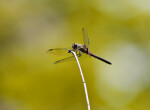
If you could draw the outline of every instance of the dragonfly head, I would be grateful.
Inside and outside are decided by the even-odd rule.
[[[77,43],[73,43],[75,44],[72,44],[72,48],[75,49],[77,49],[78,44]]]

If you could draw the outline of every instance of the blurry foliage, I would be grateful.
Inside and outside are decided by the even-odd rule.
[[[150,108],[149,101],[150,103],[150,83],[149,64],[150,60],[149,56],[150,52],[150,46],[149,42],[150,38],[150,16],[149,1],[143,0],[125,0],[121,1],[117,0],[92,0],[94,1],[86,0],[81,1],[61,0],[15,0],[11,1],[7,0],[1,0],[0,3],[0,76],[0,109],[3,110],[86,110],[86,103],[83,86],[77,66],[75,62],[67,62],[56,65],[52,65],[53,61],[57,60],[61,57],[55,56],[50,56],[45,52],[51,48],[62,48],[70,46],[71,48],[72,43],[77,42],[82,43],[82,28],[85,27],[90,39],[90,50],[93,50],[96,54],[100,53],[114,64],[111,66],[101,63],[95,59],[91,58],[86,58],[80,61],[86,81],[89,93],[89,97],[92,110],[149,110]],[[124,65],[119,56],[116,60],[121,62],[117,63],[113,56],[118,56],[116,51],[120,52],[116,47],[122,47],[122,44],[126,46],[129,44],[137,45],[138,49],[145,54],[146,62],[142,62],[137,68],[145,67],[141,73],[145,78],[142,82],[138,82],[141,91],[131,91],[128,93],[127,91],[123,91],[108,83],[106,79],[98,82],[102,78],[101,74],[106,74],[99,71],[98,69],[109,72],[108,77],[110,81],[114,74],[118,79],[120,75],[128,79],[119,69],[125,65],[127,69],[129,64],[131,66],[132,59]],[[130,78],[132,78],[136,73],[128,69],[131,74]],[[127,51],[126,57],[129,58],[132,52]],[[117,68],[120,73],[115,73],[112,68]],[[137,54],[135,63],[141,54]],[[132,70],[136,70],[135,66]],[[127,86],[124,90],[128,90]],[[136,80],[131,83],[137,82]],[[115,67],[116,64],[119,67]],[[110,77],[109,74],[113,74]]]

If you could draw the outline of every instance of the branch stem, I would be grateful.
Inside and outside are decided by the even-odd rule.
[[[85,93],[87,104],[88,110],[90,110],[90,105],[88,95],[86,84],[82,71],[79,61],[75,52],[71,50],[68,50],[70,54],[70,51],[74,56],[78,65],[82,79],[84,87]]]

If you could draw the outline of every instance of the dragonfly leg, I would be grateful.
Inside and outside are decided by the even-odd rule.
[[[81,57],[82,53],[83,52],[79,51],[78,57]]]

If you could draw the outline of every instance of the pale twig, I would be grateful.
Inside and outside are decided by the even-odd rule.
[[[69,53],[71,52],[74,56],[78,65],[82,79],[84,87],[85,93],[87,104],[88,110],[90,110],[90,105],[88,95],[86,84],[85,80],[84,79],[84,78],[80,64],[76,54],[74,51],[68,49]]]

